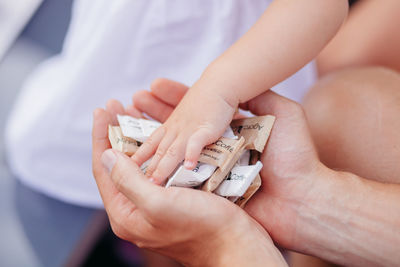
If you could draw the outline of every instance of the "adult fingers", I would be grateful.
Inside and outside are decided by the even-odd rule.
[[[111,176],[111,179],[118,191],[124,194],[134,205],[140,209],[148,210],[151,206],[151,199],[159,199],[159,195],[163,194],[162,188],[157,186],[145,177],[138,165],[127,156],[120,152],[109,149],[104,152],[101,158],[104,165],[108,170]]]
[[[151,85],[151,90],[152,94],[164,102],[168,104],[173,107],[177,106],[180,101],[186,93],[188,91],[189,87],[181,83],[171,80],[163,78],[159,78],[155,80],[154,80]]]
[[[131,116],[135,118],[144,118],[143,114],[142,113],[142,112],[132,105],[128,105],[125,110],[126,113]]]
[[[270,90],[266,92],[247,102],[247,107],[249,111],[256,115],[263,115],[272,114],[281,117],[291,116],[297,113],[302,113],[302,109],[300,104],[281,96],[274,92]]]
[[[94,116],[92,132],[92,168],[95,179],[101,195],[105,206],[110,202],[112,197],[116,195],[118,192],[109,178],[106,170],[101,162],[101,156],[104,151],[110,148],[110,144],[108,138],[108,126],[111,122],[110,116],[105,110],[101,109],[96,109],[94,112]]]
[[[140,113],[145,113],[156,120],[162,122],[166,121],[169,116],[172,112],[173,108],[156,97],[147,91],[140,91],[135,93],[133,97],[133,105]]]
[[[119,101],[114,99],[111,99],[107,101],[106,106],[106,110],[109,114],[111,119],[111,124],[114,125],[118,125],[117,116],[117,114],[121,114],[119,115],[125,114],[125,110],[123,106]]]

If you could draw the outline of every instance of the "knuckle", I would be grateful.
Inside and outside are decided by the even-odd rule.
[[[152,81],[150,86],[151,90],[158,89],[159,86],[161,86],[159,85],[163,83],[164,79],[162,78],[157,78]]]
[[[144,103],[145,103],[146,100],[148,96],[148,92],[144,90],[143,90],[136,92],[133,96],[132,98],[134,106],[135,105],[137,105],[139,106]]]
[[[152,135],[147,138],[147,140],[141,145],[145,148],[148,149],[154,146],[155,143],[154,136]]]
[[[156,157],[161,158],[165,155],[165,149],[160,147],[159,147],[156,151],[155,155]]]
[[[175,146],[171,146],[167,149],[166,154],[166,156],[170,158],[175,158],[177,155],[177,148]]]
[[[249,100],[247,106],[248,110],[252,111],[256,111],[258,110],[258,106],[256,101],[252,100]]]
[[[110,225],[112,230],[116,236],[120,238],[125,240],[129,238],[128,237],[125,231],[120,227],[116,224],[112,222],[110,222]]]
[[[304,115],[304,111],[302,106],[296,102],[288,99],[284,99],[286,100],[279,103],[276,103],[278,109],[281,110],[281,117],[299,117]]]
[[[112,214],[110,214],[110,224],[111,228],[115,235],[122,239],[127,240],[130,238],[130,234],[129,233],[124,226],[125,222],[123,218],[120,216],[112,216]]]
[[[152,145],[149,144],[145,142],[140,147],[140,148],[137,153],[134,154],[136,157],[142,160],[145,160],[149,155],[152,150]]]
[[[290,108],[293,113],[301,115],[304,114],[304,111],[301,105],[295,102],[292,102]]]
[[[207,141],[210,139],[215,139],[219,137],[215,130],[214,131],[215,127],[210,124],[206,124],[199,126],[199,127],[195,133],[195,134],[190,137],[191,141],[195,141],[198,142],[198,141],[202,142]]]
[[[161,226],[158,224],[163,224],[160,219],[160,215],[165,213],[165,209],[168,205],[165,204],[170,201],[164,196],[163,198],[163,193],[160,194],[150,195],[150,196],[146,198],[146,205],[142,207],[144,208],[142,210],[146,219],[146,221],[148,221],[152,227],[157,227]]]
[[[146,160],[145,154],[144,156],[142,153],[135,153],[132,157],[133,161],[136,163],[138,163],[143,164]]]
[[[138,238],[134,242],[136,246],[142,249],[148,249],[153,247],[154,243],[154,239],[150,237],[146,236]]]
[[[147,248],[146,244],[144,243],[146,242],[140,241],[136,241],[135,244],[136,246],[143,249]]]
[[[202,148],[204,146],[218,139],[220,135],[216,132],[214,131],[212,126],[208,125],[201,125],[194,134],[192,134],[188,140],[187,148],[191,150],[193,149],[197,150]]]

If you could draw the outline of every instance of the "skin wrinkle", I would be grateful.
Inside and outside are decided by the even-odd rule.
[[[365,212],[360,214],[360,216],[356,216],[357,212],[360,213],[360,208],[359,210],[360,205],[359,205],[352,208],[350,212],[351,218],[350,216],[349,228],[356,232],[359,232],[355,235],[362,238],[362,234],[365,229],[370,229],[371,236],[373,236],[373,232],[382,234],[382,231],[372,230],[375,229],[388,229],[381,224],[385,224],[384,218],[374,218],[373,214]],[[374,255],[374,263],[385,262],[385,257],[378,252],[378,251],[373,248],[368,246],[365,242],[357,242],[358,238],[356,238],[352,241],[354,248],[358,248],[353,251],[362,251],[366,254]],[[380,246],[386,246],[387,242],[380,242]],[[387,237],[382,239],[383,240],[387,240],[387,238],[390,234],[389,232]],[[366,191],[364,195],[369,195]],[[364,218],[364,220],[360,220],[360,218]],[[343,204],[344,208],[346,204]]]
[[[313,225],[313,228],[320,228],[317,232],[325,232],[325,241],[335,239],[337,244],[332,244],[331,249],[325,248],[328,251],[332,251],[329,253],[336,254],[342,254],[347,252],[344,250],[340,250],[340,241],[345,240],[350,241],[353,245],[357,245],[357,241],[351,240],[349,236],[343,232],[336,230],[337,228],[342,230],[347,228],[346,221],[339,221],[335,224],[331,223],[335,221],[331,219],[337,219],[337,216],[333,215],[332,210],[322,210],[322,211],[317,208],[313,208],[313,205],[308,205],[306,211],[307,209],[308,213],[303,211],[299,213],[303,220],[307,221],[311,225]],[[310,247],[308,251],[312,251],[316,249]],[[325,221],[330,221],[330,223],[325,223]],[[312,242],[308,245],[312,246]],[[317,244],[314,246],[318,246]]]

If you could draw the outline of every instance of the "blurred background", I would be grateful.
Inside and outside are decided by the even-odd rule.
[[[32,70],[43,60],[55,54],[60,52],[65,33],[68,27],[70,16],[72,0],[54,1],[30,0],[0,0],[0,128],[0,205],[1,209],[0,230],[1,239],[0,244],[0,266],[40,266],[18,220],[14,205],[14,189],[15,181],[7,168],[4,152],[4,129],[7,116],[23,82]]]
[[[0,205],[1,209],[0,230],[1,239],[0,244],[0,266],[42,266],[29,242],[20,223],[15,207],[15,192],[16,180],[11,174],[7,167],[4,148],[4,129],[7,117],[15,99],[25,79],[39,63],[61,51],[63,40],[69,24],[73,0],[52,1],[48,0],[0,0],[0,136]],[[75,265],[76,261],[80,261],[79,265],[94,266],[102,257],[89,256],[94,246],[92,245],[75,249],[84,251],[83,255],[79,253],[74,253],[78,259],[69,259],[69,265]],[[105,234],[101,233],[102,239],[108,241],[99,242],[97,250],[109,250],[105,244],[115,241],[109,231],[105,231]],[[75,224],[76,234],[71,240],[78,240],[84,224]],[[60,241],[60,246],[73,246],[71,241]],[[92,255],[100,254],[93,249]],[[107,227],[105,220],[101,220],[104,226]],[[54,260],[55,265],[65,265],[58,263]]]
[[[45,231],[54,236],[44,244],[39,244],[42,251],[38,251],[30,242],[31,234],[24,231],[24,227],[21,223],[21,215],[18,211],[18,199],[24,198],[24,194],[33,194],[28,191],[23,191],[18,181],[11,173],[8,167],[5,155],[4,132],[6,123],[14,102],[25,80],[41,62],[61,52],[64,39],[70,22],[73,0],[0,0],[0,208],[1,212],[0,219],[0,266],[33,266],[145,266],[143,258],[146,258],[146,266],[178,266],[165,258],[146,251],[141,251],[131,244],[117,238],[110,229],[104,210],[89,209],[83,210],[56,200],[51,204],[53,208],[60,210],[49,223],[55,225],[54,229],[48,229],[47,226],[35,225],[37,232],[33,235],[40,235]],[[57,243],[57,248],[47,248],[57,252],[53,254],[46,251],[46,245]],[[61,224],[65,229],[63,239],[56,233]],[[35,205],[35,212],[41,212],[48,217],[47,210],[41,210],[40,205]]]

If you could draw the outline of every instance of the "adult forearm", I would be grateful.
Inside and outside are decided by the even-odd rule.
[[[361,178],[352,174],[327,170],[327,178],[317,182],[318,183],[305,200],[299,210],[299,218],[297,226],[297,246],[300,251],[320,257],[340,264],[364,266],[369,265],[395,266],[400,262],[400,186],[392,184],[383,184]]]
[[[232,95],[232,89],[236,93],[233,101],[245,102],[293,74],[316,56],[335,34],[342,23],[347,13],[347,1],[341,0],[307,0],[297,1],[275,0],[252,28],[237,42],[207,68],[202,78],[213,83],[212,88],[225,91],[225,95]],[[209,83],[204,87],[210,87]]]
[[[206,260],[198,265],[203,266],[222,266],[220,267],[229,266],[279,266],[287,266],[287,265],[281,253],[274,244],[268,234],[259,224],[249,217],[245,218],[243,220],[232,222],[233,224],[237,225],[234,229],[230,228],[230,230],[223,234],[221,234],[216,242],[219,243],[206,258]]]

